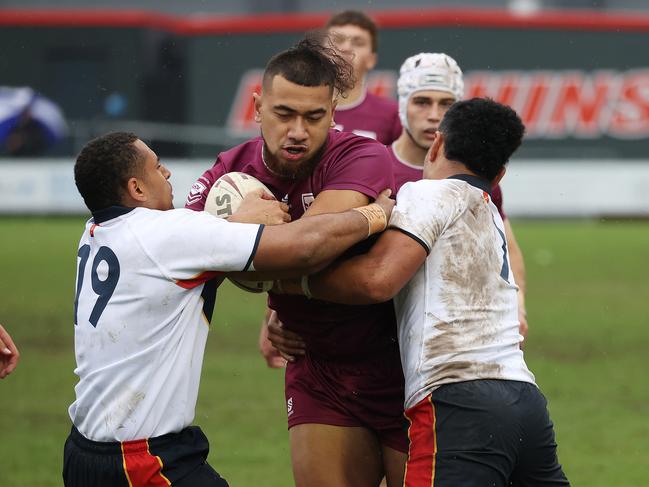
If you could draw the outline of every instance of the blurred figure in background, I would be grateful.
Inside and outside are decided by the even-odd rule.
[[[27,87],[0,87],[0,154],[16,157],[25,156],[40,156],[68,134],[68,126],[58,105]]]
[[[378,32],[376,24],[363,12],[349,10],[333,15],[326,25],[326,31],[333,45],[346,60],[353,66],[355,81],[355,85],[345,97],[339,97],[334,118],[337,129],[373,138],[387,145],[393,142],[399,135],[401,131],[396,101],[380,97],[368,92],[366,81],[367,75],[375,66],[377,62]]]
[[[1,324],[0,327],[0,379],[3,379],[15,369],[18,363],[20,356],[19,352],[11,337]]]

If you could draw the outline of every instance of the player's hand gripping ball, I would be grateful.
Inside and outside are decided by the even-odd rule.
[[[207,197],[204,209],[207,212],[219,218],[226,218],[232,215],[239,207],[243,199],[248,193],[261,189],[272,196],[272,192],[262,183],[252,176],[241,172],[231,172],[225,174],[218,179],[212,187]],[[273,281],[252,281],[237,279],[230,279],[230,281],[238,287],[248,292],[259,293],[269,291],[273,285]]]

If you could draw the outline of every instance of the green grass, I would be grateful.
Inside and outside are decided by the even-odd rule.
[[[649,222],[600,223],[584,221],[512,222],[526,258],[528,273],[528,307],[530,331],[525,358],[546,395],[556,428],[560,459],[574,486],[633,487],[644,485],[649,467],[649,382],[645,379],[649,336],[645,328],[649,323]],[[62,445],[69,429],[67,408],[73,399],[74,373],[72,309],[77,242],[84,221],[74,218],[30,219],[0,218],[0,319],[11,332],[23,354],[17,371],[0,383],[0,486],[61,486]],[[219,294],[207,350],[195,422],[203,428],[211,442],[210,463],[236,486],[261,485],[283,487],[292,485],[283,396],[283,373],[267,369],[257,352],[257,331],[265,299],[225,286]]]

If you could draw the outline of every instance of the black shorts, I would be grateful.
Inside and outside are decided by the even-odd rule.
[[[63,478],[65,487],[142,487],[147,486],[228,487],[228,483],[206,462],[209,449],[208,441],[199,427],[194,426],[185,428],[180,433],[172,433],[149,439],[121,442],[98,442],[87,439],[74,426],[65,443],[64,454]]]
[[[405,411],[411,424],[409,430],[410,445],[405,482],[406,487],[436,487],[519,486],[523,487],[570,486],[558,460],[553,425],[548,415],[546,399],[535,385],[523,382],[500,380],[477,380],[441,386],[413,407]]]

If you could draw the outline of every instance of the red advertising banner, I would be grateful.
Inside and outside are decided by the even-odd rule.
[[[563,139],[568,138],[591,139],[606,136],[628,140],[649,137],[649,68],[619,72],[610,70],[589,72],[578,70],[568,71],[473,71],[465,75],[465,98],[478,97],[489,97],[511,106],[520,114],[527,128],[527,137],[531,139]],[[246,136],[258,134],[258,127],[254,120],[252,93],[260,91],[262,70],[257,69],[247,71],[243,74],[229,114],[227,126],[233,135]],[[388,70],[374,72],[368,79],[368,91],[382,96],[395,97],[397,72]]]

